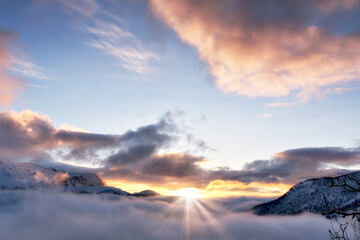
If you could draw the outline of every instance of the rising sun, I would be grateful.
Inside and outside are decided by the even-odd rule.
[[[202,190],[195,188],[183,188],[176,191],[175,194],[177,196],[188,198],[202,198],[203,196],[203,190]]]

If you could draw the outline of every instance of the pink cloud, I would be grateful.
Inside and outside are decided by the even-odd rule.
[[[356,34],[348,34],[336,35],[322,20],[327,18],[335,10],[344,15],[358,7],[359,0],[350,0],[342,1],[334,0],[302,1],[287,1],[277,0],[256,2],[252,1],[217,1],[213,0],[207,1],[201,0],[197,1],[183,0],[166,1],[162,0],[150,0],[150,7],[155,15],[166,22],[178,35],[182,41],[195,47],[201,60],[205,61],[209,66],[209,72],[214,78],[216,86],[225,92],[252,97],[262,96],[275,97],[283,97],[292,94],[301,102],[306,102],[321,91],[326,88],[326,94],[333,91],[328,88],[339,88],[339,85],[358,79],[360,58],[360,36]]]
[[[22,79],[11,76],[6,73],[6,69],[10,66],[11,62],[11,58],[8,49],[8,45],[14,37],[14,33],[3,31],[0,28],[0,106],[7,106],[11,105],[18,96],[24,91],[26,84]]]

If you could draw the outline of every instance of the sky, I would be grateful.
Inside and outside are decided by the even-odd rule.
[[[360,95],[359,82],[360,52],[360,2],[356,0],[331,0],[301,1],[273,0],[269,1],[161,0],[130,0],[26,1],[0,1],[0,152],[3,158],[15,161],[50,162],[61,162],[92,168],[109,184],[131,191],[149,188],[169,194],[182,188],[194,188],[208,196],[259,195],[268,197],[282,194],[292,185],[305,178],[335,174],[358,168],[360,157]]]

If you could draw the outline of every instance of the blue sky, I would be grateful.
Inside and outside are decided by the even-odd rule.
[[[296,96],[296,92],[301,91],[302,85],[295,90],[290,87],[290,93],[277,96],[273,94],[245,94],[234,91],[225,91],[218,75],[213,74],[208,52],[201,54],[201,46],[186,40],[188,36],[178,32],[181,27],[167,22],[166,16],[158,18],[154,14],[146,1],[97,1],[95,10],[90,7],[92,1],[79,1],[80,10],[71,5],[71,1],[59,2],[25,1],[2,1],[0,9],[0,29],[14,32],[16,36],[9,47],[11,56],[19,60],[32,64],[30,68],[37,71],[32,74],[26,74],[24,65],[19,72],[7,68],[7,73],[12,76],[18,76],[27,82],[25,91],[9,105],[2,106],[3,111],[12,110],[19,112],[26,109],[49,116],[56,127],[66,124],[88,130],[95,133],[120,134],[132,129],[155,122],[167,111],[183,112],[176,117],[176,122],[199,139],[204,140],[211,149],[198,153],[214,162],[213,166],[226,166],[240,170],[244,163],[259,159],[270,159],[275,153],[288,149],[308,147],[357,147],[360,131],[360,95],[358,79],[352,81],[338,80],[335,84],[346,82],[346,89],[337,93],[309,94],[315,96],[303,101]],[[114,44],[117,49],[136,51],[137,56],[124,59],[114,53],[114,48],[108,50],[93,45],[105,42]],[[292,106],[266,106],[266,103],[295,102]],[[113,36],[93,32],[110,30]],[[186,146],[182,146],[178,151],[186,151]],[[355,25],[349,29],[360,27]]]

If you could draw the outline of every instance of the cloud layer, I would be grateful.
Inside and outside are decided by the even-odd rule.
[[[236,213],[226,210],[219,212],[211,211],[211,207],[217,206],[217,210],[222,209],[221,202],[213,203],[192,202],[190,206],[190,212],[186,213],[186,206],[181,202],[169,202],[158,200],[131,199],[118,197],[89,195],[77,195],[53,192],[19,191],[8,192],[3,191],[0,197],[0,229],[3,238],[8,240],[23,239],[53,240],[62,239],[85,239],[89,240],[96,239],[154,239],[158,240],[165,239],[225,239],[229,240],[236,239],[292,239],[296,240],[307,239],[328,240],[328,233],[329,221],[320,216],[306,215],[291,217],[259,217],[246,213]],[[186,214],[190,214],[190,222],[186,222]],[[206,204],[209,208],[204,208]]]
[[[163,20],[177,33],[181,40],[195,47],[201,59],[209,65],[209,72],[215,78],[215,83],[221,90],[251,97],[259,96],[282,97],[294,93],[298,102],[306,102],[314,96],[320,97],[327,94],[350,90],[342,85],[354,80],[358,81],[360,54],[360,44],[359,25],[354,22],[359,22],[359,0],[318,0],[314,1],[306,0],[287,1],[283,0],[260,1],[244,0],[239,1],[235,0],[218,1],[214,0],[177,0],[173,1],[155,0],[150,0],[149,3],[152,13]]]

